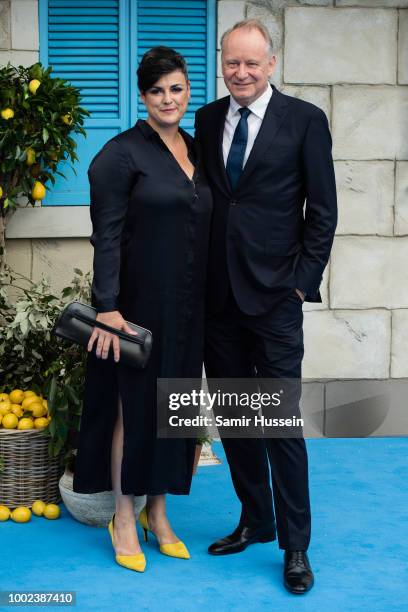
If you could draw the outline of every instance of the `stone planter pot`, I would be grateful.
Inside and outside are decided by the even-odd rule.
[[[115,510],[114,494],[110,491],[88,494],[77,493],[73,491],[73,474],[70,470],[66,469],[59,481],[59,487],[62,499],[67,509],[74,518],[80,522],[88,525],[106,528]],[[134,501],[135,515],[137,520],[140,512],[146,503],[146,496],[135,496]]]

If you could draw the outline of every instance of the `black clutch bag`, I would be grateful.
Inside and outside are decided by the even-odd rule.
[[[67,305],[60,314],[53,328],[51,333],[59,337],[86,347],[95,326],[118,336],[120,345],[120,362],[139,369],[143,369],[147,364],[151,352],[152,344],[152,332],[131,322],[127,321],[127,324],[139,335],[135,336],[107,325],[101,322],[96,320],[97,310],[91,306],[78,301],[74,301]],[[111,344],[110,348],[108,358],[113,361],[113,351]]]

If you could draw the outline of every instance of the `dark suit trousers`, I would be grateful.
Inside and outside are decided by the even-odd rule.
[[[270,524],[274,519],[273,504],[275,509],[279,548],[291,550],[307,550],[310,539],[311,522],[308,481],[308,460],[304,437],[290,438],[249,438],[245,439],[223,438],[222,440],[236,493],[242,505],[240,524],[253,527]],[[301,378],[301,364],[304,352],[303,339],[303,315],[301,298],[294,291],[279,302],[265,315],[255,316],[244,314],[239,308],[230,290],[226,305],[221,313],[207,315],[206,330],[205,369],[208,378],[249,378],[257,374],[260,378]],[[269,462],[272,474],[273,502],[269,474]]]

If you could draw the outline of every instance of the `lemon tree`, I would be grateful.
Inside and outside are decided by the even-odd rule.
[[[87,136],[83,126],[84,118],[91,114],[80,105],[80,90],[70,84],[67,80],[51,76],[52,66],[45,69],[40,62],[28,67],[14,67],[9,63],[0,69],[0,149],[2,153],[0,163],[0,261],[4,260],[4,232],[7,212],[16,207],[18,199],[24,196],[29,204],[34,205],[36,201],[41,201],[55,182],[55,175],[65,176],[58,168],[59,161],[69,162],[76,175],[74,164],[78,159],[76,152],[76,142],[71,136],[76,133]]]

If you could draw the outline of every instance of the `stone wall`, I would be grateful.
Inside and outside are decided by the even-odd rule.
[[[0,65],[5,65],[9,61],[14,65],[20,65],[28,66],[38,61],[39,51],[38,5],[38,0],[0,0]]]
[[[284,92],[314,103],[324,110],[331,124],[339,207],[339,220],[330,262],[325,270],[321,305],[305,304],[305,355],[303,375],[310,378],[371,379],[408,378],[408,274],[406,262],[408,248],[408,0],[259,0],[247,1],[219,0],[219,29],[220,33],[242,18],[258,17],[268,26],[274,39],[279,63],[272,81]],[[218,69],[218,93],[223,96],[226,89]]]
[[[322,289],[323,304],[305,304],[305,357],[303,375],[308,378],[369,379],[408,378],[408,361],[405,354],[408,341],[408,268],[405,260],[408,248],[408,0],[260,0],[256,1],[218,0],[218,48],[221,33],[243,17],[258,17],[268,26],[274,39],[278,58],[278,66],[273,81],[282,91],[314,103],[324,110],[331,124],[339,203],[339,221],[331,258],[324,274]],[[8,241],[9,261],[34,277],[44,271],[51,274],[57,288],[71,278],[71,265],[90,269],[92,254],[88,239],[71,237],[52,240],[30,238]],[[31,64],[38,59],[38,35],[37,2],[33,0],[0,0],[0,62]],[[217,85],[218,97],[226,94],[218,60]]]

